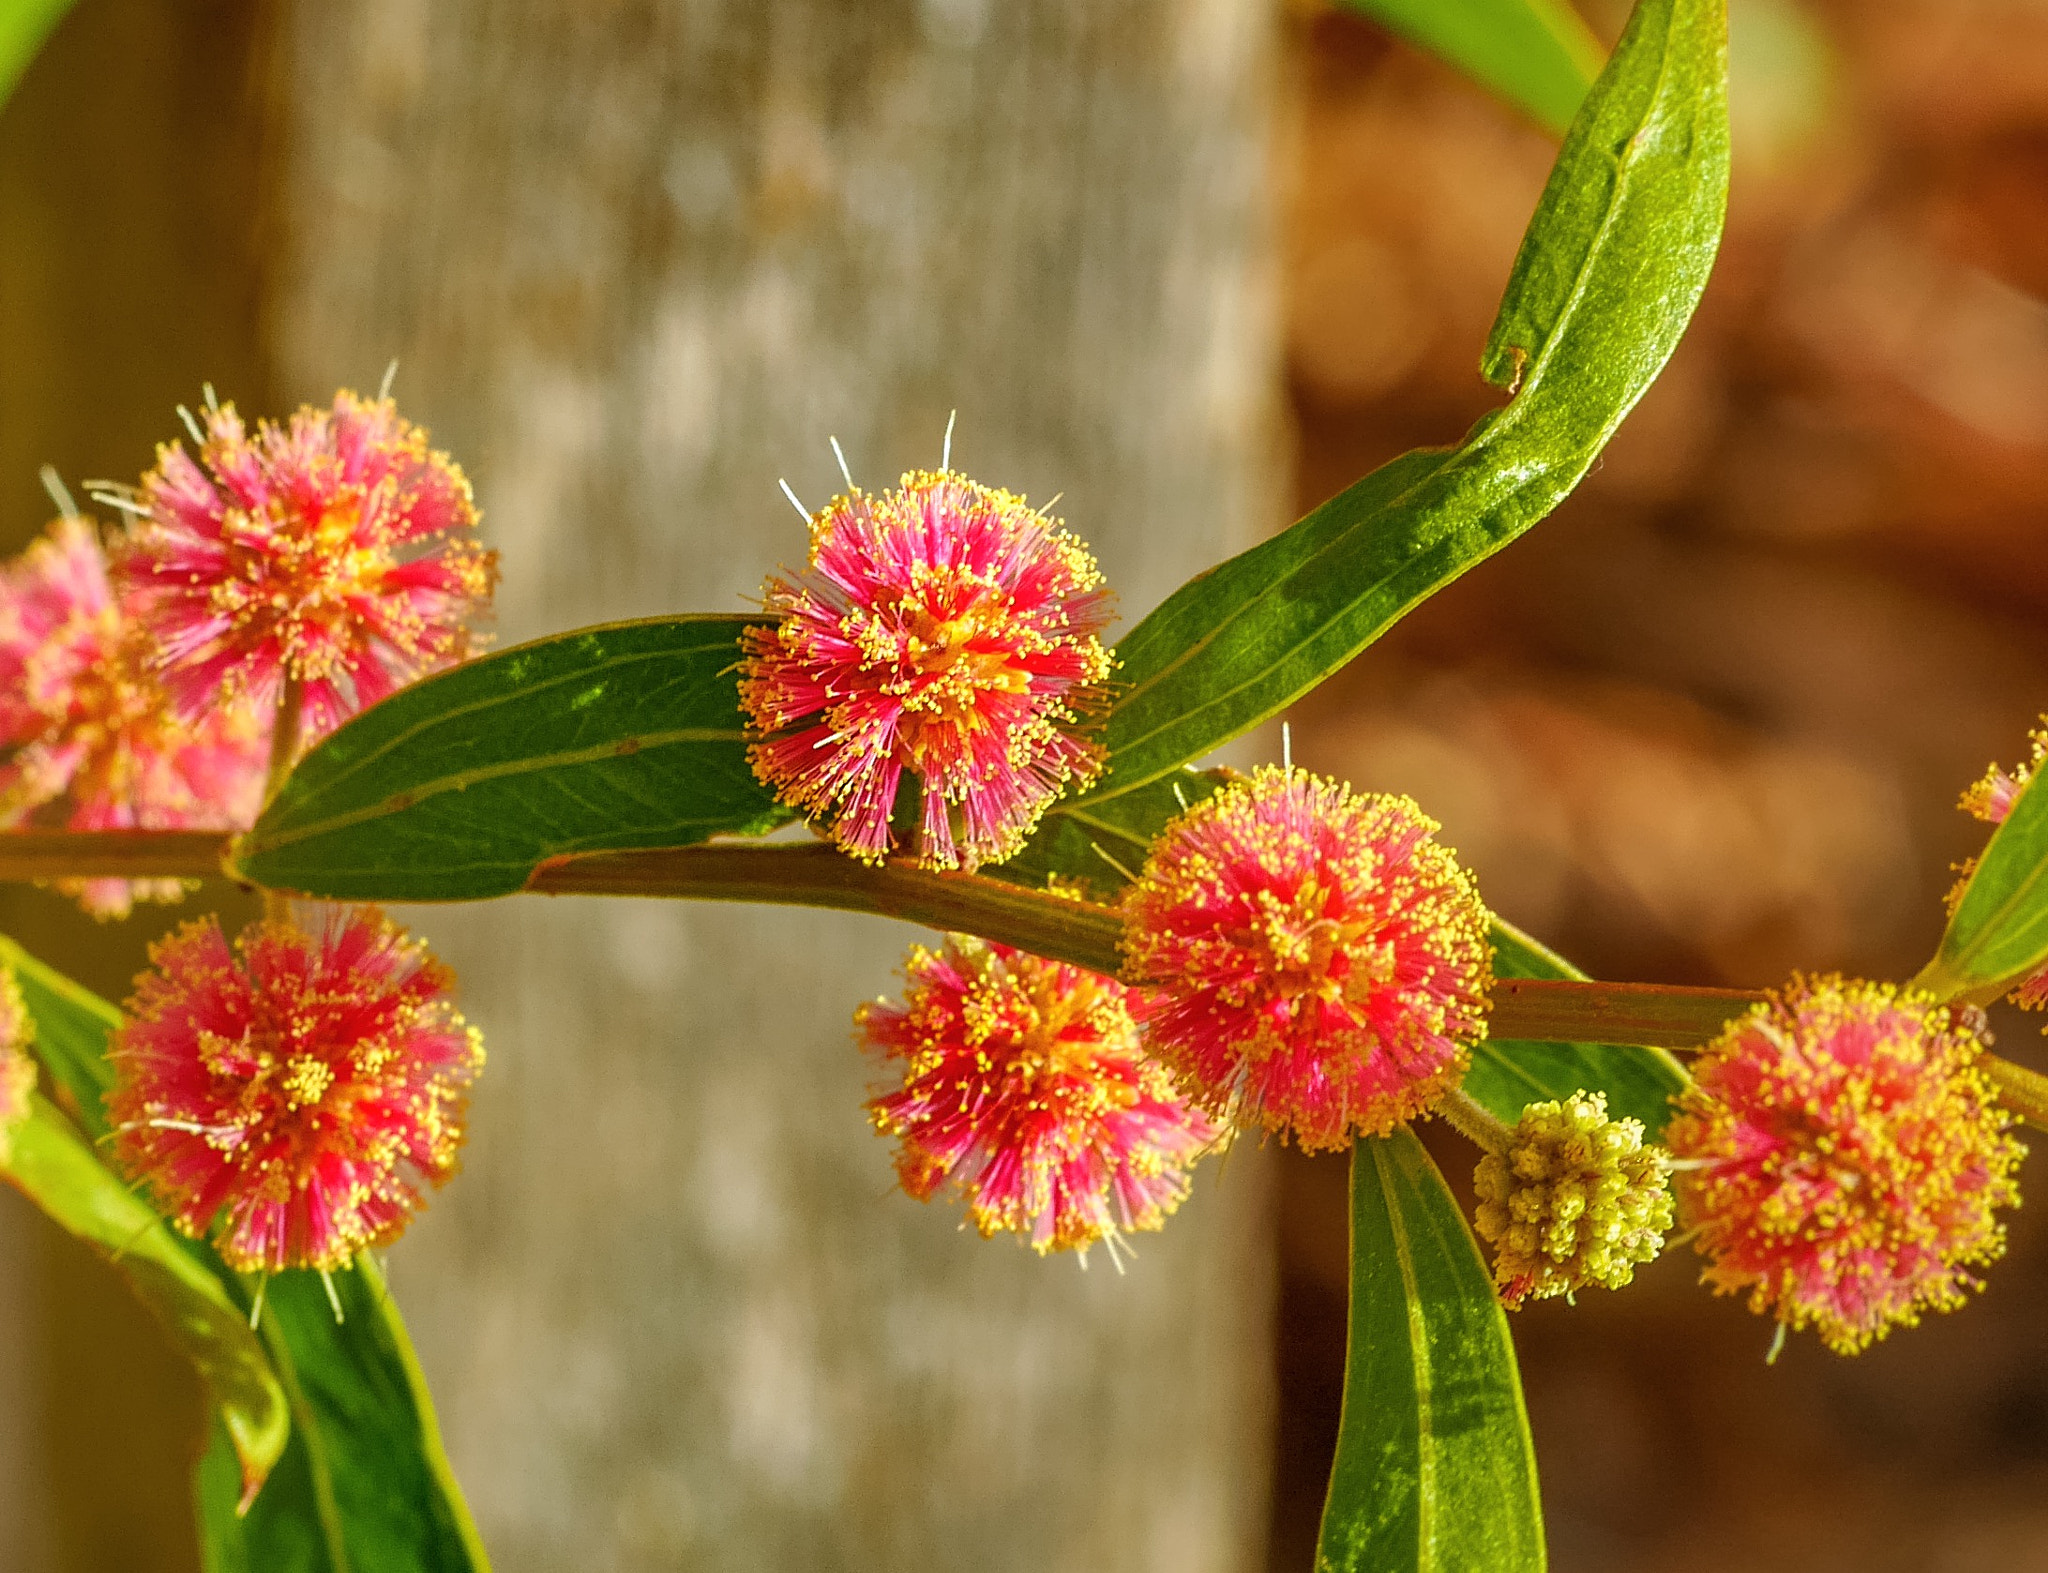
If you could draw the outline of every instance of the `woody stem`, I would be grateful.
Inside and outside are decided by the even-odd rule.
[[[298,751],[304,695],[303,683],[298,677],[288,675],[282,680],[275,714],[263,798],[266,808],[287,778]]]
[[[1114,976],[1120,971],[1121,918],[1109,907],[1065,899],[982,875],[928,871],[900,861],[865,866],[826,845],[710,845],[588,854],[545,861],[526,883],[530,893],[687,898],[811,906],[888,916],[942,930],[958,930]],[[1698,1048],[1713,1038],[1725,1023],[1765,997],[1760,991],[1573,980],[1500,978],[1493,985],[1489,1032],[1496,1042],[1578,1042],[1666,1049]],[[231,854],[230,837],[208,832],[25,832],[0,833],[0,881],[68,877],[194,878],[227,874],[248,883]],[[2006,1108],[2048,1130],[2048,1077],[1987,1054],[1983,1062]]]

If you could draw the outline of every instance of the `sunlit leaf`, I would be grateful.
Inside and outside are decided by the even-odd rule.
[[[266,1339],[293,1398],[294,1440],[272,1483],[244,1518],[236,1517],[219,1436],[195,1474],[201,1541],[208,1573],[334,1573],[365,1569],[430,1570],[434,1573],[488,1573],[488,1561],[446,1459],[432,1404],[403,1324],[380,1273],[366,1256],[351,1270],[331,1275],[343,1318],[337,1321],[318,1274],[297,1271],[270,1280],[263,1312]]]
[[[1351,1196],[1351,1299],[1342,1416],[1316,1561],[1317,1573],[1540,1573],[1547,1561],[1533,1449],[1510,1332],[1475,1241],[1444,1178],[1414,1135],[1404,1128],[1353,1149]]]
[[[70,8],[74,0],[0,0],[0,105],[4,105],[43,43]]]
[[[1154,839],[1174,815],[1215,791],[1227,777],[1227,772],[1180,770],[1137,790],[1098,802],[1056,804],[1022,852],[990,874],[1040,885],[1055,875],[1084,886],[1099,900],[1110,900],[1141,871]]]
[[[120,1265],[160,1244],[137,1290],[148,1304],[160,1278],[184,1286],[205,1278],[207,1312],[179,1308],[195,1329],[234,1351],[238,1366],[210,1346],[192,1354],[209,1383],[264,1357],[286,1409],[263,1409],[260,1427],[240,1386],[223,1396],[213,1442],[194,1476],[201,1543],[209,1573],[361,1573],[370,1569],[484,1573],[486,1560],[441,1445],[437,1422],[396,1305],[369,1259],[331,1277],[345,1319],[338,1324],[319,1275],[303,1271],[277,1275],[264,1284],[258,1335],[249,1326],[255,1283],[227,1268],[207,1245],[176,1238],[151,1209],[106,1175],[128,1213],[108,1213],[107,1230],[134,1236]],[[113,1081],[105,1041],[121,1017],[113,1007],[0,937],[0,959],[13,967],[37,1031],[37,1048],[57,1090],[95,1139],[109,1132],[101,1098]],[[244,1433],[284,1446],[267,1483],[240,1517],[243,1471],[235,1453]],[[64,1175],[62,1145],[17,1147],[17,1162],[51,1152],[40,1172]],[[77,1152],[96,1164],[89,1148],[73,1136]],[[287,1410],[292,1424],[287,1442],[281,1429]],[[46,1105],[46,1124],[62,1118]],[[96,1205],[117,1205],[96,1192]]]
[[[1548,130],[1561,131],[1568,125],[1601,67],[1603,51],[1586,23],[1562,0],[1341,0],[1349,8],[1364,13],[1439,57],[1523,110]]]
[[[217,1407],[230,1448],[224,1485],[229,1513],[262,1486],[285,1447],[289,1425],[285,1397],[272,1364],[243,1311],[216,1277],[146,1202],[113,1174],[60,1110],[38,1095],[0,1162],[0,1173],[51,1219],[109,1260],[196,1370]]]
[[[1453,449],[1412,452],[1370,475],[1275,538],[1229,560],[1176,591],[1120,643],[1119,696],[1107,720],[1108,773],[1079,803],[1098,803],[1158,780],[1278,712],[1357,654],[1415,606],[1536,523],[1572,490],[1666,361],[1690,320],[1714,260],[1725,206],[1728,163],[1723,0],[1645,0],[1573,124],[1521,248],[1482,365],[1488,378],[1520,390]]]
[[[568,853],[691,845],[720,833],[761,833],[793,818],[755,778],[748,762],[735,673],[743,617],[687,616],[598,626],[505,650],[407,688],[348,723],[301,759],[280,793],[229,856],[234,873],[265,886],[338,899],[398,901],[472,900],[517,892],[541,862]]]
[[[2014,983],[2048,963],[2048,788],[2042,785],[2048,769],[2037,769],[2017,796],[2005,819],[1999,824],[1969,880],[1932,961],[1915,981],[1941,998],[1962,998],[1986,1004]]]
[[[1652,1139],[1660,1135],[1671,1111],[1668,1099],[1685,1085],[1684,1071],[1666,1050],[1593,1043],[1538,1042],[1488,1039],[1477,1047],[1463,1089],[1502,1121],[1513,1125],[1528,1102],[1566,1099],[1579,1091],[1605,1091],[1610,1115],[1639,1119]],[[1504,978],[1585,978],[1585,974],[1518,929],[1496,918],[1492,930],[1495,973]]]

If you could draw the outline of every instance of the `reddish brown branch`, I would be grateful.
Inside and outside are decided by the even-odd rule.
[[[820,843],[788,845],[726,845],[588,854],[542,864],[526,887],[535,893],[671,897],[817,906],[897,918],[940,930],[959,930],[1111,974],[1119,968],[1120,919],[1108,908],[1068,900],[980,875],[927,871],[901,861],[865,866]],[[1592,1042],[1663,1048],[1697,1048],[1763,995],[1755,991],[1556,980],[1499,979],[1494,986],[1490,1032],[1496,1040]],[[221,875],[228,835],[199,831],[63,832],[25,831],[0,834],[0,881],[70,877],[203,878]],[[1993,1056],[1985,1061],[2004,1104],[2029,1122],[2048,1130],[2048,1078]]]
[[[542,864],[527,884],[530,891],[547,894],[641,895],[815,906],[888,916],[938,929],[969,932],[1039,954],[1112,974],[1118,970],[1121,921],[1107,908],[1066,899],[980,875],[923,870],[901,860],[865,866],[824,843],[786,845],[725,845],[589,854]]]
[[[218,831],[124,831],[82,832],[26,830],[0,833],[0,881],[44,880],[67,877],[190,878],[220,877],[229,836]]]
[[[1695,1048],[1716,1036],[1724,1023],[1764,997],[1761,992],[1634,983],[1609,983],[1556,980],[1498,979],[1494,985],[1490,1035],[1505,1040],[1603,1042],[1669,1048]]]

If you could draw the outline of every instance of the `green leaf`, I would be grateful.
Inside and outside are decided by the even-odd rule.
[[[1512,1342],[1485,1265],[1452,1192],[1417,1138],[1404,1127],[1387,1137],[1360,1141],[1352,1155],[1350,1316],[1341,1424],[1316,1559],[1317,1573],[1538,1573],[1547,1563],[1534,1454]]]
[[[1723,0],[1644,0],[1573,125],[1521,248],[1483,363],[1489,378],[1520,387],[1505,407],[1484,417],[1457,449],[1412,452],[1368,476],[1282,533],[1181,587],[1118,646],[1120,693],[1107,721],[1108,771],[1080,802],[1099,803],[1159,779],[1283,709],[1357,654],[1415,606],[1539,521],[1572,490],[1673,351],[1703,290],[1717,248],[1728,184]]]
[[[1671,1112],[1669,1098],[1685,1086],[1685,1072],[1667,1051],[1640,1047],[1591,1043],[1542,1042],[1487,1039],[1477,1047],[1463,1089],[1502,1122],[1513,1125],[1528,1102],[1566,1099],[1579,1091],[1604,1091],[1611,1116],[1639,1119],[1651,1140],[1659,1137]],[[1585,974],[1526,934],[1496,917],[1493,921],[1494,969],[1500,977],[1585,979]]]
[[[1995,831],[1969,879],[1932,960],[1914,982],[1942,999],[1960,998],[1986,1004],[2048,961],[2048,790],[2042,784],[2048,769],[2036,769]]]
[[[1436,55],[1530,115],[1545,128],[1558,133],[1567,127],[1599,70],[1604,51],[1580,16],[1561,0],[1343,0],[1346,4]]]
[[[489,1563],[447,1462],[429,1395],[401,1319],[379,1271],[367,1255],[352,1270],[330,1275],[343,1320],[337,1321],[318,1274],[297,1271],[270,1279],[262,1315],[265,1338],[290,1393],[296,1423],[293,1444],[275,1481],[244,1518],[237,1518],[219,1436],[194,1476],[202,1549],[208,1573],[339,1573],[389,1569],[423,1573],[487,1573]]]
[[[1154,840],[1169,820],[1188,806],[1212,793],[1229,778],[1229,772],[1182,770],[1131,792],[1098,802],[1064,802],[1052,808],[1024,850],[1004,864],[986,871],[995,876],[1041,887],[1054,875],[1083,884],[1095,899],[1110,900],[1140,871]]]
[[[720,833],[762,833],[794,818],[752,775],[737,694],[737,637],[748,618],[688,616],[598,626],[508,649],[406,688],[345,725],[301,760],[276,798],[229,856],[234,873],[267,887],[344,900],[421,901],[474,899],[516,893],[544,860],[571,853],[690,845]]]
[[[302,1271],[273,1276],[264,1288],[258,1336],[250,1333],[251,1285],[202,1243],[178,1239],[143,1201],[115,1184],[136,1218],[123,1265],[153,1240],[162,1244],[185,1284],[194,1273],[213,1285],[207,1302],[230,1313],[204,1325],[226,1345],[229,1323],[239,1330],[238,1358],[264,1360],[291,1418],[290,1439],[245,1518],[237,1516],[242,1474],[229,1432],[251,1429],[239,1413],[250,1406],[240,1387],[221,1400],[225,1417],[194,1477],[202,1549],[209,1570],[249,1569],[251,1573],[363,1573],[386,1569],[482,1573],[489,1567],[441,1444],[437,1422],[398,1310],[369,1258],[331,1279],[346,1320],[337,1324],[319,1275]],[[101,1098],[113,1081],[105,1044],[120,1012],[0,936],[0,959],[13,968],[36,1028],[38,1052],[58,1089],[95,1139],[109,1132]]]
[[[108,1259],[194,1367],[217,1406],[227,1447],[222,1485],[230,1514],[263,1484],[286,1445],[289,1423],[284,1392],[265,1350],[235,1300],[155,1212],[112,1173],[59,1110],[37,1094],[24,1121],[13,1130],[0,1173],[57,1224]]]
[[[112,1069],[104,1054],[108,1037],[122,1018],[117,1008],[33,956],[8,936],[0,935],[0,963],[13,973],[35,1028],[34,1051],[51,1077],[56,1096],[76,1124],[94,1141],[104,1141],[111,1131],[102,1100],[112,1085]]]
[[[0,0],[0,105],[4,105],[43,43],[72,5],[72,0]]]

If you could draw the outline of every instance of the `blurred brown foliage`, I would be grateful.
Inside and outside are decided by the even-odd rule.
[[[1689,338],[1578,494],[1541,527],[1429,604],[1293,715],[1295,757],[1367,788],[1409,791],[1442,820],[1495,906],[1601,976],[1768,986],[1798,968],[1905,977],[1933,948],[1951,865],[1982,843],[1954,798],[1992,760],[2016,761],[2048,694],[2048,11],[2039,0],[1730,0],[1735,184],[1722,260]],[[1558,1569],[1583,1571],[2048,1569],[2048,1236],[2025,1211],[1981,1301],[1847,1361],[1800,1337],[1767,1369],[1770,1325],[1696,1287],[1690,1251],[1671,1252],[1627,1293],[1542,1305],[1516,1317]],[[1498,397],[1476,375],[1477,354],[1555,146],[1440,66],[1353,17],[1311,10],[1297,19],[1297,171],[1287,223],[1289,358],[1302,510],[1406,447],[1451,442]],[[1335,1419],[1343,1333],[1345,1165],[1289,1157],[1283,1205],[1282,1439],[1272,1567],[1306,1568]],[[2042,1064],[2038,1022],[2002,1018],[2002,1049]],[[1467,1179],[1471,1149],[1432,1138],[1450,1174]],[[1585,8],[1612,39],[1624,7]]]

